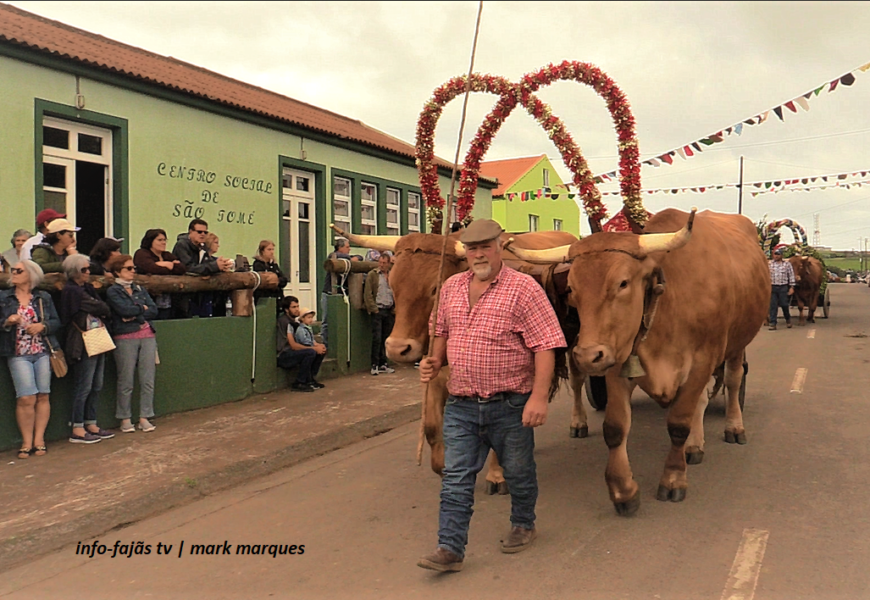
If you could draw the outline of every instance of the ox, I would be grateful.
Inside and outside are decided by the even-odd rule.
[[[788,259],[794,270],[796,285],[794,294],[799,311],[799,320],[798,325],[803,325],[807,322],[814,323],[814,313],[818,304],[823,273],[823,266],[818,259],[808,256],[793,256]],[[806,319],[803,314],[805,305],[808,309]]]
[[[536,252],[511,247],[518,257],[540,263],[570,261],[568,302],[579,311],[580,331],[572,352],[575,363],[588,375],[605,374],[608,399],[602,433],[609,452],[605,478],[612,501],[619,515],[635,514],[640,504],[639,490],[632,474],[626,447],[631,423],[630,396],[636,384],[663,407],[668,407],[667,426],[672,446],[667,458],[656,496],[660,500],[683,501],[687,491],[686,461],[704,450],[703,414],[708,400],[705,388],[716,368],[724,362],[727,394],[725,440],[730,443],[747,443],[738,396],[744,368],[744,350],[758,332],[768,311],[770,287],[769,271],[752,222],[743,216],[703,212],[697,216],[669,208],[653,216],[644,230],[652,235],[625,233],[596,233],[569,246]],[[643,371],[629,369],[637,356]]]
[[[429,317],[433,309],[444,237],[438,234],[415,233],[402,236],[371,236],[348,234],[334,229],[349,239],[354,246],[393,251],[396,259],[389,276],[395,303],[396,320],[391,334],[385,342],[387,355],[393,361],[409,364],[419,361],[429,345]],[[448,395],[446,384],[449,374],[449,367],[441,370],[439,377],[429,383],[423,425],[425,435],[431,450],[431,469],[439,475],[443,469],[444,451],[442,432],[444,406]],[[564,297],[564,284],[561,295],[554,277],[557,269],[546,269],[521,261],[507,249],[501,257],[505,264],[535,277],[547,291],[568,340],[574,339],[577,330],[576,319],[569,318],[567,305],[557,306]],[[557,375],[551,388],[551,398],[558,385],[558,376],[568,377],[574,394],[574,403],[571,425],[571,436],[586,438],[588,434],[587,416],[582,401],[583,375],[573,366],[566,372],[564,366],[565,353],[557,353]],[[515,235],[515,246],[534,249],[544,249],[560,244],[570,244],[578,239],[566,231],[528,233]],[[444,279],[468,269],[463,248],[457,232],[449,235],[445,256]],[[492,453],[486,479],[485,492],[507,494],[507,486],[496,458]],[[567,269],[561,269],[561,281],[566,281]],[[511,235],[504,233],[501,238],[506,242]]]

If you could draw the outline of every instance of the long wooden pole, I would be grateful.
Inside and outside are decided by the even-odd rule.
[[[444,237],[441,254],[430,331],[429,344],[424,359],[429,357],[429,353],[434,345],[434,334],[440,302],[440,296],[444,272],[446,250],[449,238],[449,231],[457,173],[466,116],[468,100],[470,95],[475,56],[479,33],[483,4],[483,0],[480,0],[471,54],[470,63],[461,115],[460,126],[451,178],[450,192],[447,199],[446,208],[446,214],[442,213],[442,229],[441,233]],[[425,436],[425,431],[424,427],[427,409],[427,401],[429,389],[428,381],[424,387],[424,392],[421,407],[421,424],[416,457],[418,466],[422,464],[422,455]],[[449,228],[447,232],[443,231],[445,227]]]

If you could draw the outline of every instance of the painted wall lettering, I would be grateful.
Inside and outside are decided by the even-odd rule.
[[[213,183],[217,178],[216,172],[206,171],[203,169],[191,168],[180,165],[169,165],[164,162],[160,162],[157,167],[157,172],[159,176],[166,177],[173,179],[181,179],[191,181],[201,182],[209,184]]]
[[[272,183],[261,179],[257,179],[227,175],[224,183],[224,187],[238,188],[250,191],[261,192],[267,194],[271,194],[272,187]]]

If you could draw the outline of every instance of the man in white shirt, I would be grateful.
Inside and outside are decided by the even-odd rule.
[[[59,218],[66,218],[67,214],[61,214],[51,208],[42,210],[37,216],[36,223],[38,233],[27,240],[22,247],[20,257],[21,260],[30,260],[32,249],[43,242],[48,224],[52,221]]]

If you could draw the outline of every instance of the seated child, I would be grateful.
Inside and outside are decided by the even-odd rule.
[[[315,319],[316,315],[314,310],[306,308],[302,308],[297,321],[299,325],[296,329],[294,337],[297,343],[309,347],[314,347],[314,335],[311,326]]]

